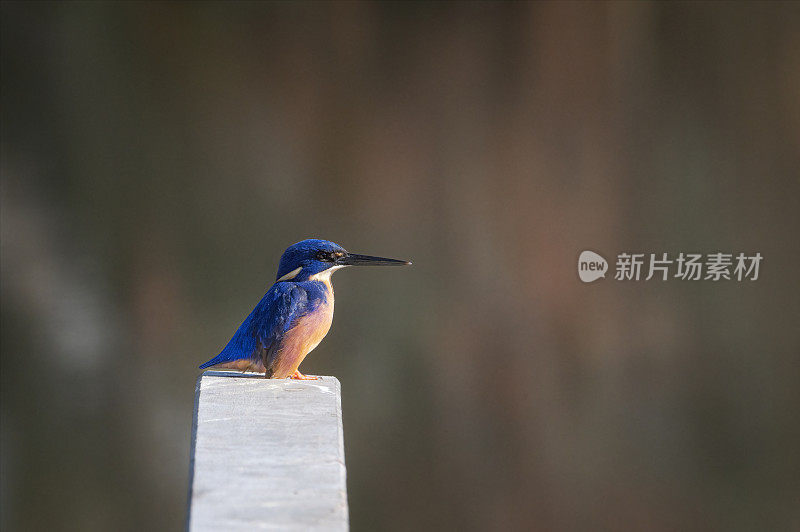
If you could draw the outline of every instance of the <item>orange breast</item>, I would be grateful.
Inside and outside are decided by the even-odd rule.
[[[308,353],[318,345],[329,331],[332,321],[334,308],[332,290],[328,296],[327,301],[321,304],[316,310],[297,320],[296,325],[285,334],[276,354],[275,360],[272,366],[273,378],[285,378],[293,374]]]

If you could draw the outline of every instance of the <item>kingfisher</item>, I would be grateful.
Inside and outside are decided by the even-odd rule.
[[[349,253],[342,246],[330,241],[318,239],[307,239],[287,247],[280,260],[275,282],[239,327],[222,352],[199,367],[203,369],[213,366],[244,371],[264,372],[266,378],[286,378],[316,381],[316,376],[304,375],[297,369],[308,353],[318,346],[330,329],[334,310],[334,295],[331,278],[333,272],[346,266],[412,265],[409,261]]]

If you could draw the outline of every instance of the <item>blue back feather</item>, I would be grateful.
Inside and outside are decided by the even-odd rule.
[[[215,357],[200,366],[201,369],[228,362],[245,359],[250,359],[255,362],[264,357],[265,366],[269,367],[283,337],[296,323],[298,319],[317,309],[326,297],[326,289],[324,283],[317,281],[308,281],[309,277],[330,267],[331,263],[317,260],[317,253],[321,251],[338,252],[346,252],[342,247],[330,241],[315,239],[307,239],[292,245],[284,252],[280,260],[276,280],[298,268],[303,268],[291,280],[278,282],[273,285],[239,327],[224,349]]]
[[[239,327],[232,338],[220,354],[200,366],[201,369],[223,363],[244,359],[252,359],[255,363],[262,357],[263,351],[267,350],[267,359],[265,365],[269,366],[272,357],[285,333],[292,328],[298,319],[319,307],[326,297],[324,284],[317,281],[296,282],[285,281],[274,284]]]

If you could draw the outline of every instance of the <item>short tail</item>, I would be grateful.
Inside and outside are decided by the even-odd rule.
[[[222,351],[216,356],[198,367],[204,369],[213,366],[241,360],[249,360],[255,356],[257,346],[255,337],[248,332],[250,329],[250,318],[248,317],[242,324]]]
[[[199,366],[201,370],[212,366],[223,365],[225,368],[238,367],[243,364],[243,367],[249,367],[255,365],[261,365],[261,360],[253,357],[251,349],[241,349],[233,340],[222,352],[210,360]]]
[[[200,369],[204,369],[213,366],[222,362],[224,361],[220,360],[220,355],[219,355],[199,366]]]
[[[217,365],[231,362],[242,359],[249,358],[238,353],[234,350],[229,349],[229,346],[216,356],[210,360],[199,366],[200,369],[204,369],[213,366]]]

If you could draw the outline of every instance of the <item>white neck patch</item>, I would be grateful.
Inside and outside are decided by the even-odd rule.
[[[320,281],[329,284],[332,273],[337,270],[345,267],[345,265],[335,265],[321,272],[315,274],[309,277],[309,280],[314,281]]]
[[[294,278],[299,274],[303,267],[299,267],[289,272],[277,280],[276,282],[288,281]]]

